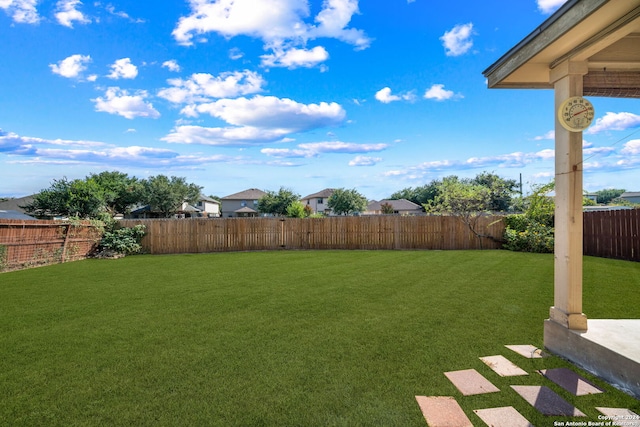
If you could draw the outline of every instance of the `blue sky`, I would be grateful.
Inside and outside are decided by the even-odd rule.
[[[370,199],[382,199],[403,188],[418,186],[448,175],[472,177],[485,170],[513,180],[522,175],[526,190],[534,183],[546,183],[553,178],[553,90],[488,90],[482,72],[563,4],[562,0],[435,1],[431,0],[175,0],[157,3],[127,0],[0,0],[0,196],[24,196],[48,187],[54,178],[74,179],[107,170],[118,170],[142,178],[159,174],[181,176],[203,187],[204,194],[225,196],[251,187],[275,191],[284,186],[304,196],[328,188],[354,188]],[[590,98],[596,110],[596,121],[584,134],[585,190],[592,191],[614,187],[640,192],[640,103],[632,99]]]

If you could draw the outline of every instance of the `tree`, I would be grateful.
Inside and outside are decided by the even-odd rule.
[[[427,184],[415,188],[409,187],[392,194],[389,198],[393,200],[405,199],[421,206],[426,203],[434,199],[437,195],[439,191],[438,189],[442,181],[434,180]]]
[[[602,204],[609,204],[612,200],[617,198],[627,190],[621,189],[604,189],[596,192],[597,198],[597,203]]]
[[[101,187],[95,182],[90,180],[77,180],[69,181],[65,177],[59,180],[54,180],[51,186],[35,195],[32,202],[23,207],[26,211],[39,217],[48,216],[59,216],[76,217],[85,219],[96,218],[104,211],[104,194]]]
[[[106,171],[98,174],[91,174],[87,179],[94,181],[102,189],[103,193],[106,210],[112,215],[119,213],[124,214],[128,213],[131,207],[141,202],[143,185],[141,181],[134,177],[130,177],[125,173],[114,171],[110,172]]]
[[[367,203],[367,199],[354,189],[347,189],[341,188],[335,190],[329,198],[327,204],[329,208],[333,210],[333,212],[339,215],[348,215],[362,212],[366,209]]]
[[[294,203],[299,201],[300,196],[289,189],[284,187],[281,187],[278,192],[269,191],[262,197],[258,201],[257,208],[260,213],[271,214],[278,216],[283,216],[287,215],[287,208]]]
[[[505,219],[506,230],[504,235],[505,241],[504,248],[509,250],[529,252],[550,253],[554,251],[554,213],[555,207],[553,198],[548,195],[554,188],[554,181],[546,184],[534,186],[532,193],[523,199],[523,213],[508,215]]]
[[[489,199],[486,208],[491,211],[507,211],[511,205],[512,197],[515,194],[518,187],[516,180],[511,180],[502,178],[495,174],[486,172],[482,172],[475,177],[471,182],[487,188],[489,192]]]
[[[182,209],[182,203],[195,203],[200,196],[201,187],[194,184],[187,183],[184,177],[173,177],[169,178],[163,175],[149,177],[149,178],[143,181],[142,201],[147,204],[163,213],[164,217],[169,217]]]
[[[470,230],[478,239],[482,248],[481,234],[478,229],[478,218],[487,211],[491,198],[490,190],[486,186],[478,184],[470,180],[461,180],[455,176],[451,176],[443,179],[439,190],[439,194],[430,202],[424,205],[426,211],[432,213],[453,215],[459,218]]]
[[[394,210],[393,205],[387,202],[380,204],[382,214],[394,214]]]
[[[292,218],[304,218],[308,216],[307,212],[305,209],[306,205],[302,205],[304,204],[298,200],[297,200],[290,204],[287,208],[286,216]]]

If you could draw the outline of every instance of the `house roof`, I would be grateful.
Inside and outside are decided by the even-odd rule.
[[[220,204],[220,201],[213,198],[207,196],[201,195],[198,200],[199,201],[204,201],[210,203],[215,203]]]
[[[262,197],[268,193],[258,189],[252,188],[240,192],[223,197],[222,200],[256,200]]]
[[[487,79],[489,88],[553,88],[551,76],[556,68],[567,61],[586,65],[583,81],[583,95],[588,96],[602,96],[640,98],[640,51],[637,47],[640,43],[640,0],[569,0],[537,28],[482,73]]]
[[[26,205],[33,201],[33,195],[29,195],[31,196],[27,196],[19,198],[14,198],[4,201],[0,201],[0,209],[5,210],[11,210],[23,213],[26,211],[20,207]]]
[[[236,213],[258,213],[257,211],[251,208],[244,206],[246,207],[243,207],[234,211]]]
[[[640,192],[625,192],[619,196],[622,198],[631,197],[640,197]]]
[[[320,191],[316,193],[311,194],[301,199],[301,200],[305,200],[315,198],[327,198],[331,196],[334,193],[335,189],[331,188],[327,188],[325,189]]]
[[[0,210],[0,219],[5,219],[26,220],[37,220],[36,218],[32,217],[21,212],[20,212],[13,210]]]
[[[372,201],[368,204],[367,209],[369,211],[378,211],[382,209],[380,205],[387,203],[391,205],[395,211],[420,211],[422,210],[420,206],[408,200],[404,199],[389,200],[385,199],[380,201]]]

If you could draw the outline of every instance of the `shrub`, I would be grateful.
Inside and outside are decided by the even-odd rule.
[[[108,230],[104,234],[100,243],[100,250],[108,250],[128,255],[142,252],[142,246],[140,242],[145,233],[145,226],[140,224],[130,228],[126,227]]]
[[[523,214],[517,214],[515,215],[510,215],[505,218],[506,228],[504,238],[506,243],[502,246],[506,249],[514,251],[545,253],[552,253],[554,250],[554,228],[536,221]]]

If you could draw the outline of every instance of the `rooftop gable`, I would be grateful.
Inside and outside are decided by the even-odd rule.
[[[221,199],[223,200],[257,200],[266,195],[268,193],[258,189],[252,188],[243,191],[226,196]]]

